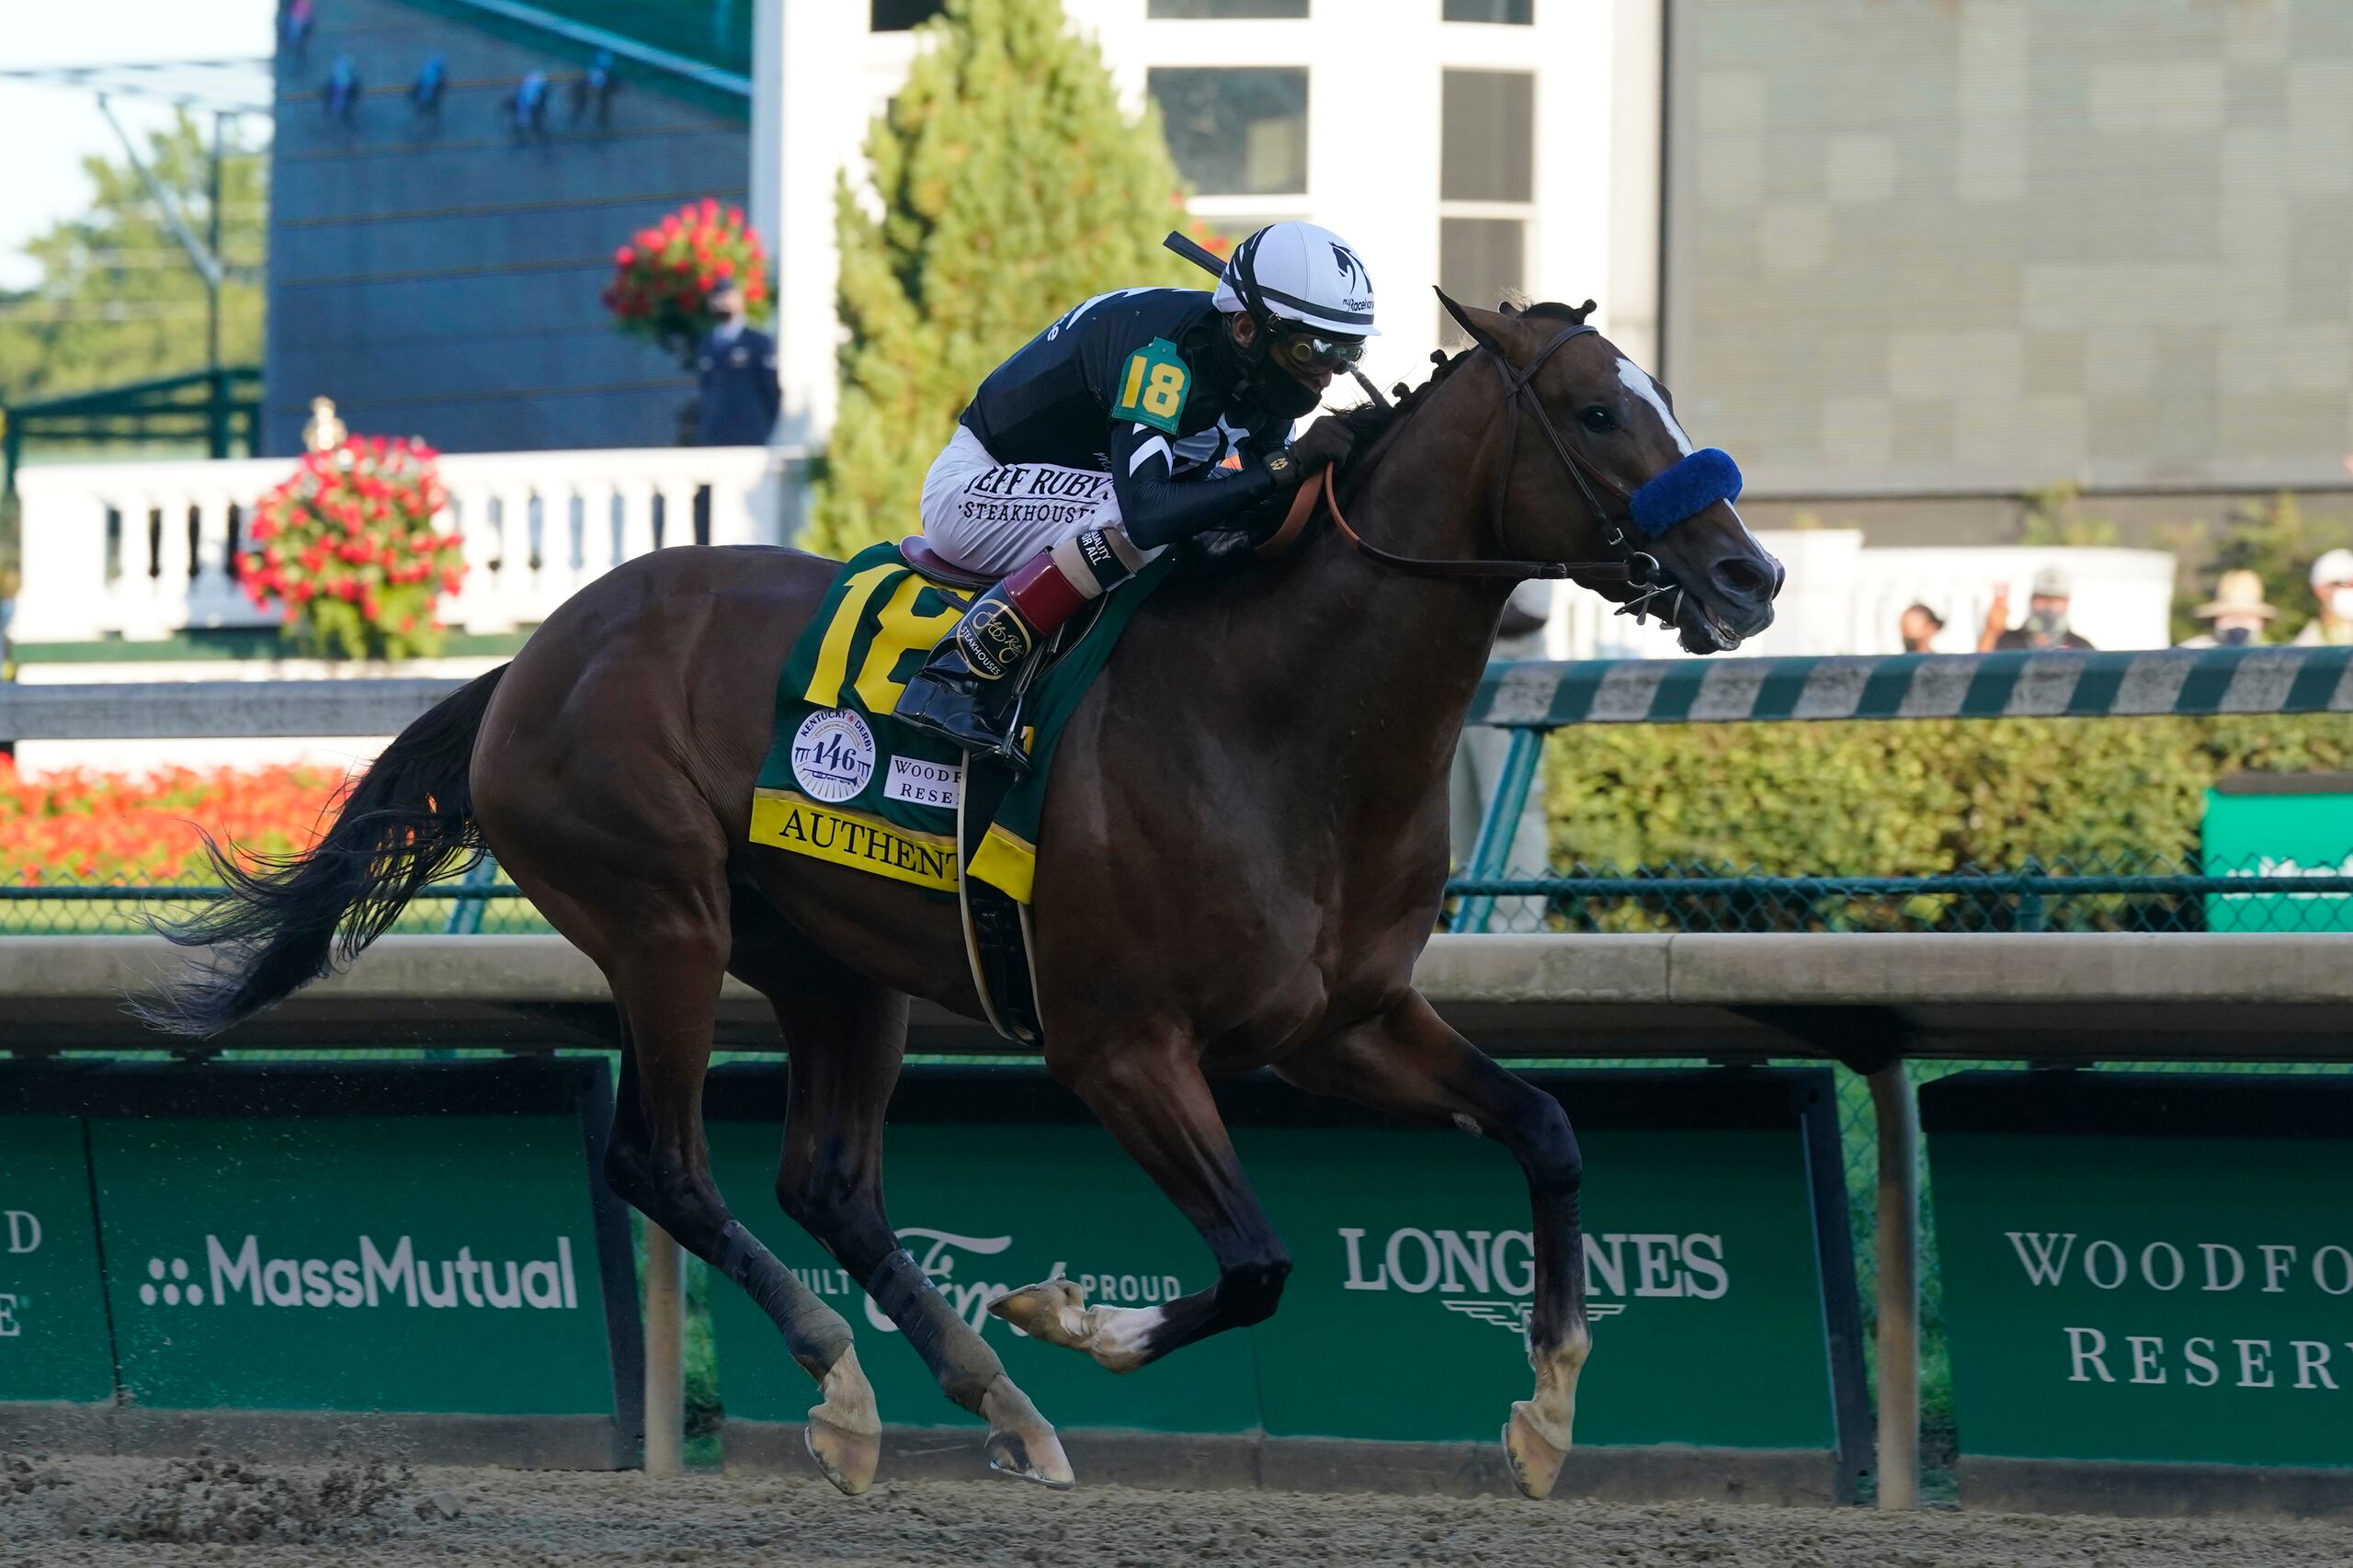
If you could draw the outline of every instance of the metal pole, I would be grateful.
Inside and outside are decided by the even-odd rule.
[[[222,272],[217,269],[202,274],[207,287],[207,405],[208,455],[215,460],[228,456],[227,391],[221,365],[220,341]],[[208,250],[217,263],[222,254],[222,222],[224,130],[229,115],[216,112],[214,119],[208,195]]]
[[[1877,1326],[1879,1507],[1884,1510],[1914,1510],[1919,1506],[1920,1357],[1918,1310],[1919,1178],[1917,1108],[1904,1062],[1900,1059],[1869,1074],[1878,1140],[1876,1323]]]
[[[1473,879],[1494,879],[1505,874],[1519,820],[1542,755],[1543,732],[1516,727],[1510,731],[1509,745],[1474,845],[1467,872]],[[1495,902],[1493,894],[1468,895],[1461,901],[1451,929],[1457,933],[1484,933],[1492,918]]]
[[[684,1471],[684,1304],[681,1248],[666,1232],[648,1221],[643,1231],[646,1255],[643,1320],[644,1362],[644,1412],[643,1470],[651,1476],[675,1476]]]

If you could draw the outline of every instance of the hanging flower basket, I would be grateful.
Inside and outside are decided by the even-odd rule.
[[[421,442],[348,437],[325,449],[308,452],[296,472],[256,503],[237,564],[240,583],[256,606],[282,605],[289,636],[317,655],[395,659],[438,653],[441,640],[435,607],[442,595],[456,592],[465,573],[461,535],[434,532],[434,520],[448,499],[436,470],[437,452]]]
[[[766,321],[772,306],[765,247],[740,209],[706,199],[665,217],[659,224],[643,229],[615,252],[616,274],[602,296],[621,332],[652,339],[682,361],[719,321],[709,299],[724,283],[741,284],[751,320]]]

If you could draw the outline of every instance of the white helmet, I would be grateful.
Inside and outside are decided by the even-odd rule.
[[[1304,222],[1282,222],[1261,229],[1240,243],[1228,260],[1212,300],[1217,309],[1296,322],[1317,331],[1349,337],[1375,336],[1373,288],[1368,271],[1353,248],[1330,230]]]

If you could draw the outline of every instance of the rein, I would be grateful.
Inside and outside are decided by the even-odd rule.
[[[1640,592],[1618,612],[1643,615],[1647,601],[1677,586],[1654,556],[1633,548],[1623,525],[1612,520],[1599,495],[1604,492],[1622,504],[1630,499],[1624,488],[1580,460],[1563,438],[1530,384],[1548,358],[1569,341],[1598,330],[1580,323],[1563,328],[1522,369],[1515,369],[1502,352],[1463,320],[1480,351],[1493,355],[1503,378],[1506,410],[1505,443],[1491,501],[1491,529],[1499,546],[1509,551],[1507,494],[1523,399],[1582,495],[1608,544],[1620,552],[1614,560],[1582,562],[1522,559],[1452,559],[1412,557],[1390,551],[1365,540],[1346,519],[1338,501],[1333,466],[1324,468],[1303,487],[1279,529],[1257,549],[1262,557],[1271,558],[1290,549],[1320,504],[1343,539],[1360,555],[1383,568],[1409,575],[1454,580],[1574,579],[1626,582]]]

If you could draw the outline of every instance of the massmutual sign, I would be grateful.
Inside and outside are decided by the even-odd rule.
[[[2033,1074],[1965,1074],[1923,1091],[1962,1452],[2006,1458],[2353,1467],[2353,1143],[2267,1118],[2264,1107],[2308,1123],[2315,1096],[2346,1109],[2343,1085],[2312,1079],[2232,1080],[2074,1074],[2070,1085],[2043,1086]],[[2210,1131],[2186,1138],[2168,1121],[2195,1119]]]

